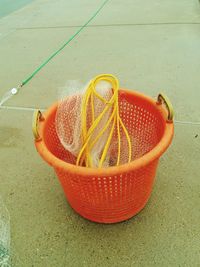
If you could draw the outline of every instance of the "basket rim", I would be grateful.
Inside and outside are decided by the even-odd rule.
[[[98,177],[119,175],[120,174],[138,169],[143,167],[158,159],[166,150],[170,144],[172,140],[174,132],[174,123],[167,120],[166,111],[163,105],[157,105],[156,100],[139,92],[131,90],[124,89],[120,89],[120,93],[132,95],[133,97],[136,96],[154,106],[160,115],[165,123],[165,129],[163,135],[161,139],[154,148],[142,156],[132,161],[133,162],[123,164],[119,166],[114,166],[106,168],[88,168],[68,163],[58,158],[52,153],[48,149],[43,139],[46,121],[57,108],[58,102],[55,103],[43,113],[45,120],[40,122],[40,134],[41,138],[39,141],[35,141],[35,145],[38,152],[41,156],[47,163],[55,168],[63,171],[67,171],[68,173],[91,177],[98,176]]]

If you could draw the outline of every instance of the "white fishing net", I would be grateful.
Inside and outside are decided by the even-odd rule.
[[[70,152],[75,156],[77,156],[81,148],[81,119],[81,107],[83,96],[84,91],[83,86],[77,81],[69,81],[63,89],[62,87],[59,97],[59,104],[57,109],[56,118],[55,123],[56,121],[56,128],[57,134],[64,148]]]
[[[10,267],[10,218],[9,213],[0,196],[0,266],[3,267]]]

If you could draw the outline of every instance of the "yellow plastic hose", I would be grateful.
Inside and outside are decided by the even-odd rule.
[[[103,74],[97,76],[91,80],[88,86],[83,99],[81,113],[81,123],[82,143],[82,147],[79,153],[77,158],[76,165],[81,165],[85,164],[86,167],[93,167],[92,160],[91,151],[94,146],[111,124],[110,132],[103,150],[101,156],[98,167],[101,168],[106,158],[107,153],[114,133],[115,128],[117,129],[118,149],[117,161],[116,165],[118,166],[120,164],[121,150],[121,143],[120,126],[121,126],[125,134],[128,144],[128,162],[132,161],[131,160],[131,154],[132,154],[130,137],[128,132],[120,117],[119,110],[119,101],[118,97],[119,85],[118,79],[114,76],[110,74]],[[110,100],[108,101],[99,94],[96,90],[96,86],[100,81],[104,81],[109,82],[112,86],[113,94]],[[112,112],[110,117],[108,120],[95,138],[96,139],[92,140],[92,136],[95,130],[103,117],[111,108]],[[102,101],[105,105],[105,107],[101,113],[95,118],[94,103],[94,97],[96,97]],[[87,113],[89,104],[91,108],[92,121],[88,130],[87,127]]]

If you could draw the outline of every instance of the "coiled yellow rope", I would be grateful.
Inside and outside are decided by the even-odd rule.
[[[103,74],[95,77],[89,84],[84,96],[82,104],[81,119],[82,147],[78,155],[76,165],[82,165],[84,161],[86,167],[93,167],[92,160],[91,151],[94,146],[111,124],[112,125],[110,131],[107,141],[102,152],[98,167],[101,168],[106,158],[107,153],[114,133],[115,127],[117,127],[118,150],[117,161],[116,165],[118,166],[120,162],[121,150],[121,144],[120,125],[125,133],[126,138],[128,142],[128,162],[132,161],[131,160],[131,142],[130,137],[127,130],[120,117],[119,112],[119,102],[118,98],[119,84],[118,79],[114,76],[110,74]],[[108,101],[101,96],[96,90],[96,85],[101,81],[105,81],[109,82],[112,86],[113,94],[110,100]],[[99,123],[108,110],[112,108],[112,112],[110,117],[104,126],[95,138],[96,139],[92,140],[92,136]],[[94,116],[94,96],[98,98],[105,104],[105,108],[103,110],[96,119]],[[92,121],[91,126],[87,130],[87,117],[88,105],[91,105]]]

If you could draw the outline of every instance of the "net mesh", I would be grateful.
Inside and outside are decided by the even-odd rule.
[[[81,107],[83,96],[83,90],[81,90],[81,86],[78,82],[74,81],[70,81],[62,90],[60,97],[59,103],[56,116],[56,130],[60,141],[66,150],[73,154],[72,155],[76,156],[80,150],[81,146],[81,133],[80,129],[81,125]]]
[[[0,198],[0,266],[3,267],[10,267],[10,218],[9,213],[1,197]]]

